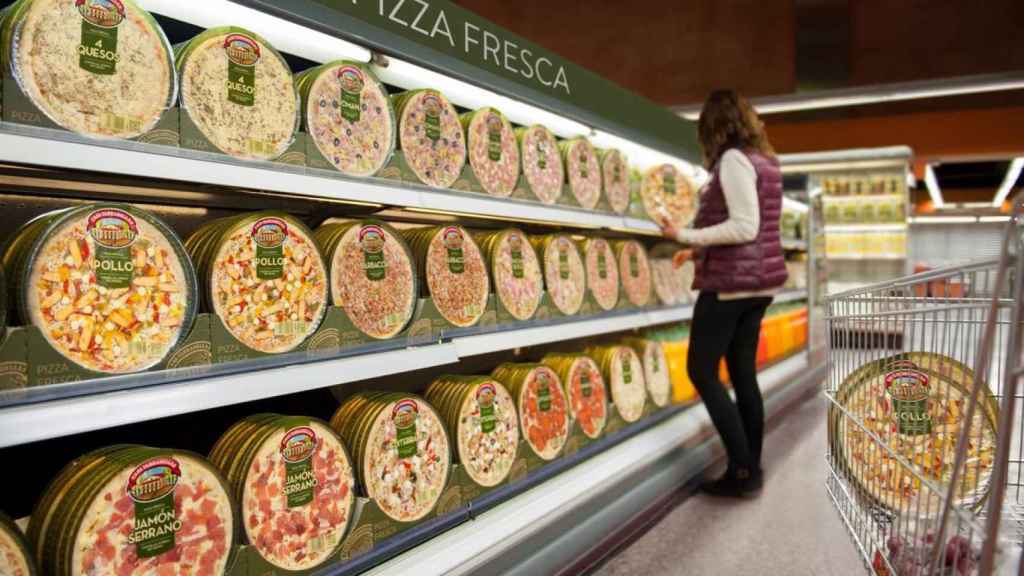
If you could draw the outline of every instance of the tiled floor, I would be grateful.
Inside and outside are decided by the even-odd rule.
[[[697,495],[685,501],[642,536],[596,571],[597,576],[719,575],[858,576],[867,572],[824,488],[826,471],[824,457],[826,438],[825,421],[826,399],[819,397],[805,403],[767,437],[765,450],[766,486],[758,499],[743,501],[723,500]]]

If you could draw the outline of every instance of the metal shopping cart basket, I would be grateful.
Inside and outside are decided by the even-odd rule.
[[[1022,574],[1021,545],[1024,538],[1024,429],[1021,418],[1021,338],[1024,261],[1021,250],[1021,204],[1019,199],[1006,232],[1000,259],[928,272],[831,296],[827,303],[829,373],[825,391],[830,402],[828,414],[827,490],[872,572],[892,576]]]

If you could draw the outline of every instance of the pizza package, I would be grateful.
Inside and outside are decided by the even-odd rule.
[[[520,435],[516,404],[508,390],[499,382],[486,376],[443,375],[434,380],[428,387],[425,394],[426,400],[437,409],[448,428],[449,435],[453,440],[455,456],[471,480],[482,487],[494,487],[503,482],[508,478],[518,454]]]
[[[608,417],[608,397],[603,377],[600,368],[592,358],[584,354],[551,353],[544,356],[541,362],[556,372],[563,385],[572,417],[587,438],[596,439],[602,434]]]
[[[516,402],[522,434],[534,455],[544,461],[551,461],[560,456],[569,436],[570,426],[569,406],[560,380],[556,372],[544,364],[525,364],[505,363],[494,369],[491,376],[506,386]]]

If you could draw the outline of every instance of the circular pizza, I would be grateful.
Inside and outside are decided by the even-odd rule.
[[[952,474],[959,435],[968,426],[967,460],[956,494],[956,505],[973,510],[982,504],[989,490],[996,452],[996,426],[998,411],[995,400],[988,392],[984,393],[972,420],[966,422],[966,413],[975,376],[972,370],[952,358],[927,352],[908,352],[868,363],[847,376],[836,393],[836,401],[849,415],[834,410],[831,415],[830,432],[843,467],[854,481],[879,504],[900,514],[937,514],[943,509],[937,491],[922,488],[921,477],[942,488],[942,497]]]
[[[160,364],[187,335],[195,316],[196,280],[191,264],[177,235],[159,219],[132,206],[117,204],[90,204],[42,215],[16,231],[3,256],[4,266],[14,277],[24,279],[16,293],[21,320],[36,327],[52,348],[72,363],[92,371],[111,374],[138,372]]]
[[[421,276],[421,285],[426,286],[434,305],[445,320],[456,327],[469,327],[477,324],[487,309],[490,290],[490,279],[483,253],[473,238],[464,228],[457,226],[445,226],[408,229],[402,231],[416,258],[416,266]]]
[[[206,30],[191,40],[177,53],[176,64],[181,80],[181,111],[216,149],[233,157],[255,160],[273,160],[285,153],[294,140],[300,123],[300,104],[289,65],[279,53],[259,35],[239,27],[219,27]]]
[[[408,91],[392,96],[399,123],[398,145],[403,151],[407,163],[422,183],[430,186],[445,188],[451,187],[460,176],[466,162],[467,148],[459,116],[453,105],[438,91],[429,89]]]
[[[549,461],[555,459],[561,452],[568,438],[570,417],[569,410],[561,383],[557,374],[550,368],[541,364],[503,364],[494,370],[492,376],[507,386],[516,401],[522,433],[534,454],[542,460]]]
[[[281,353],[294,350],[318,329],[327,307],[328,289],[326,265],[311,232],[297,219],[287,214],[275,212],[260,212],[213,221],[194,233],[186,243],[200,269],[206,297],[214,314],[219,317],[228,332],[246,347],[264,353]]]
[[[334,305],[341,307],[352,322],[361,332],[375,339],[387,339],[398,335],[412,319],[417,303],[417,277],[412,253],[399,232],[383,222],[366,220],[339,224],[326,224],[317,229],[314,234],[328,261],[331,299]]]
[[[303,120],[307,133],[321,155],[341,173],[352,176],[372,176],[382,169],[390,158],[396,145],[397,127],[392,103],[384,86],[366,66],[361,63],[341,60],[321,65],[299,74],[296,79],[303,106]]]
[[[487,107],[462,115],[461,120],[466,132],[469,162],[477,179],[488,194],[498,197],[510,197],[519,181],[520,167],[519,148],[515,133],[509,121],[496,109]]]
[[[481,486],[490,487],[498,485],[508,477],[517,455],[520,437],[516,406],[511,395],[501,383],[485,376],[441,376],[428,387],[425,397],[433,406],[437,407],[454,437],[458,459],[471,479]]]
[[[601,167],[596,150],[586,138],[576,138],[561,143],[563,158],[570,191],[581,207],[592,210],[598,203],[600,199],[602,183]]]
[[[517,128],[515,132],[519,141],[522,170],[526,181],[536,198],[545,204],[553,204],[561,197],[565,178],[563,163],[558,143],[554,135],[545,126],[535,125],[528,128]]]
[[[94,137],[134,138],[150,131],[174,103],[178,86],[171,46],[155,20],[132,0],[22,0],[11,7],[4,20],[2,61],[6,64],[22,92],[46,117],[67,130]]]

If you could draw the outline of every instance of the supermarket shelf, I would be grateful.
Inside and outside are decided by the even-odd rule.
[[[824,226],[825,233],[837,233],[882,232],[905,231],[909,228],[906,223],[878,223],[876,224],[847,224],[841,225],[833,224]]]
[[[805,300],[808,298],[808,294],[807,290],[793,290],[781,293],[775,296],[773,300],[773,304],[780,304]]]
[[[587,522],[591,514],[582,512],[587,506],[610,492],[617,493],[625,484],[634,487],[653,476],[652,469],[659,464],[676,464],[688,459],[688,475],[693,476],[708,465],[711,455],[706,446],[686,449],[710,430],[710,420],[705,408],[698,406],[675,413],[626,439],[619,439],[613,446],[601,446],[599,451],[580,461],[575,456],[540,485],[506,499],[492,508],[471,515],[471,519],[364,573],[373,576],[413,573],[422,574],[503,574],[505,565],[517,566],[512,572],[525,574],[554,573],[555,566],[527,566],[502,556],[530,555],[530,562],[553,563],[547,552],[557,555],[564,544],[558,537]],[[808,354],[803,352],[762,371],[758,377],[766,396],[769,417],[783,408],[781,400],[791,388],[807,384],[820,373],[810,369]],[[357,566],[344,565],[322,573],[339,576],[358,573],[373,563],[367,557]],[[685,477],[674,469],[671,480],[677,483]],[[611,527],[606,526],[594,532],[605,536]],[[634,514],[638,508],[631,501],[628,506]],[[699,457],[679,458],[679,454]]]
[[[568,320],[456,338],[450,342],[361,354],[339,358],[279,366],[260,367],[235,373],[200,376],[191,374],[181,381],[168,383],[155,379],[150,385],[115,391],[103,391],[101,379],[94,394],[0,408],[0,448],[234,404],[279,396],[420,369],[457,363],[460,358],[685,320],[692,316],[692,306],[679,306],[657,310],[643,310],[578,320]],[[34,425],[39,422],[53,423],[45,427]]]
[[[223,406],[289,394],[413,370],[456,363],[458,359],[454,345],[448,343],[422,347],[397,350],[198,379],[171,384],[163,384],[121,391],[11,407],[0,410],[0,447],[10,446]]]
[[[494,198],[483,194],[453,191],[380,179],[351,179],[334,171],[264,162],[244,162],[222,155],[129,141],[91,140],[65,132],[0,123],[0,162],[97,172],[243,189],[249,189],[368,205],[403,207],[413,211],[484,217],[510,221],[545,223],[580,228],[604,228],[649,235],[658,232],[654,223],[640,219],[564,206],[551,206],[523,200]]]
[[[902,254],[862,254],[860,255],[825,255],[826,260],[831,261],[874,261],[897,260],[906,260],[908,255]]]
[[[787,239],[783,239],[782,242],[783,249],[787,250],[802,251],[808,251],[808,243],[803,240]]]
[[[642,311],[571,322],[548,324],[534,327],[487,333],[452,339],[459,357],[465,357],[499,351],[587,337],[601,334],[641,328],[692,318],[692,306],[679,306],[671,308],[649,311]]]

